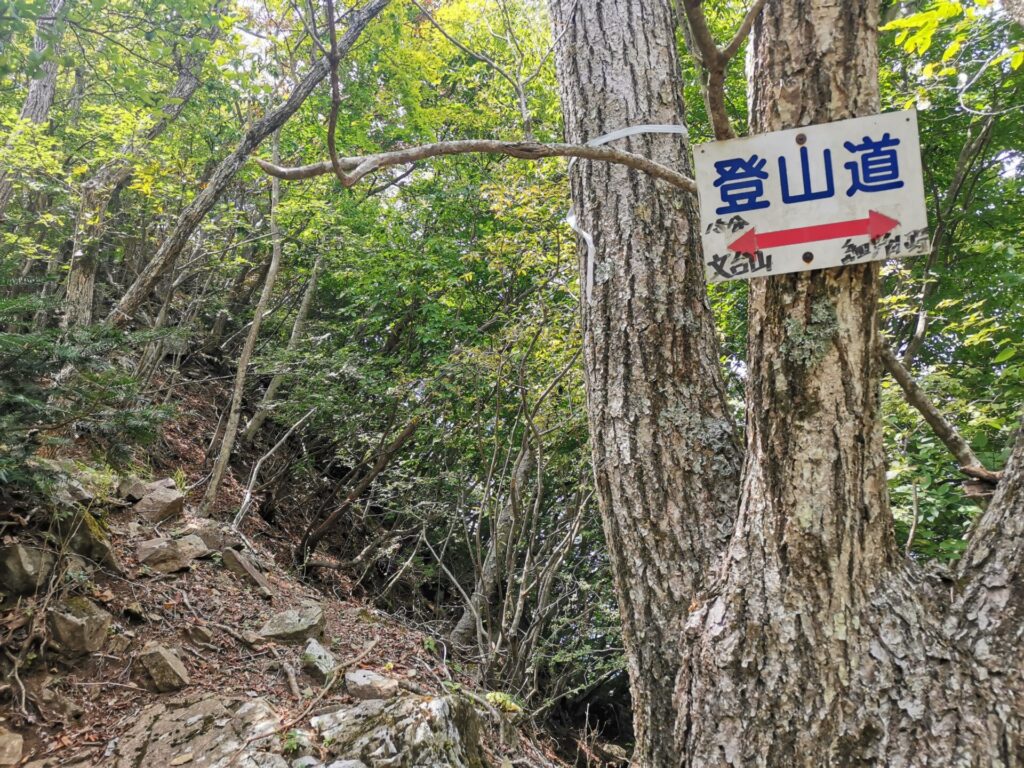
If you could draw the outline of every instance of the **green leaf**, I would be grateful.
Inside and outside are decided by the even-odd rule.
[[[942,62],[946,62],[955,56],[962,46],[965,39],[963,36],[959,36],[952,41],[946,48],[942,55],[941,60]]]
[[[997,364],[1005,362],[1013,358],[1016,352],[1015,348],[1011,347],[1007,347],[1000,352],[994,359],[993,362]]]

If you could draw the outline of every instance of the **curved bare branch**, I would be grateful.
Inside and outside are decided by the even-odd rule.
[[[433,157],[474,153],[503,154],[527,160],[536,160],[549,157],[573,157],[614,163],[643,172],[688,192],[697,193],[694,180],[668,167],[633,153],[602,147],[556,143],[543,144],[535,142],[487,140],[463,140],[428,144],[395,151],[358,157],[338,158],[338,165],[347,173],[341,182],[347,187],[353,186],[370,173],[378,169],[415,162]],[[280,167],[257,157],[256,161],[267,174],[288,180],[308,179],[333,172],[332,162],[328,161],[297,167]]]

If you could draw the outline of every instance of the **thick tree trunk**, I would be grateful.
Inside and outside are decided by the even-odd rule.
[[[161,244],[153,256],[107,318],[107,322],[115,326],[126,324],[146,299],[161,276],[171,267],[194,232],[250,155],[270,135],[281,127],[297,110],[329,72],[329,62],[325,57],[316,61],[303,79],[296,85],[285,102],[256,122],[248,129],[236,149],[217,166],[207,184],[181,214],[177,223]],[[389,0],[371,0],[347,17],[348,29],[338,42],[338,54],[345,56],[367,25],[387,6]]]
[[[50,0],[44,15],[37,22],[33,45],[34,52],[40,54],[52,45],[53,49],[42,63],[39,73],[30,83],[27,95],[19,115],[20,121],[26,121],[38,126],[46,122],[55,97],[58,68],[58,47],[53,38],[65,12],[67,0]],[[0,172],[0,221],[5,220],[6,210],[13,194],[13,184],[6,169]],[[15,127],[12,138],[20,129]]]
[[[1020,25],[1024,27],[1024,0],[1004,0],[1004,7],[1009,16]]]
[[[610,164],[578,161],[572,170],[572,193],[581,227],[592,234],[596,246],[592,300],[582,302],[585,371],[596,486],[619,600],[634,709],[635,765],[670,766],[680,757],[674,743],[673,684],[685,653],[683,629],[689,606],[730,533],[736,509],[740,455],[721,377],[717,339],[706,295],[693,198],[635,171]],[[671,10],[668,0],[603,0],[599,3],[550,0],[556,35],[564,32],[557,49],[557,67],[568,141],[581,144],[613,130],[640,124],[681,124],[685,117]],[[616,142],[615,148],[629,150],[689,175],[688,142],[676,135],[643,135]],[[586,282],[588,250],[580,245],[580,272]]]
[[[986,544],[971,545],[981,570],[963,566],[957,582],[926,577],[896,551],[887,493],[879,407],[880,358],[876,311],[879,291],[877,264],[753,280],[750,284],[747,448],[740,510],[720,575],[696,603],[686,627],[695,651],[680,671],[677,689],[679,765],[792,766],[855,765],[1024,765],[1021,726],[1024,704],[1019,666],[1021,593],[1019,586],[1022,538],[988,536]],[[769,0],[751,38],[751,130],[761,132],[878,112],[876,0]],[[978,532],[998,530],[1020,507],[1019,490],[1011,482],[984,518]],[[990,634],[996,625],[1007,628],[997,644]]]
[[[101,166],[95,174],[83,184],[73,238],[72,257],[67,284],[66,310],[61,324],[64,328],[88,325],[92,322],[96,276],[99,266],[99,246],[106,227],[106,214],[110,203],[116,192],[132,178],[133,170],[131,158],[157,137],[180,115],[200,84],[199,76],[206,56],[205,51],[187,55],[182,62],[178,78],[168,97],[170,105],[158,115],[156,122],[147,131],[143,142],[131,141],[123,146],[118,156]],[[212,42],[219,35],[220,27],[215,25],[203,37]]]

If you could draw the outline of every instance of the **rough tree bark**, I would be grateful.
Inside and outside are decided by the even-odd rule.
[[[1004,0],[1004,6],[1010,17],[1020,25],[1024,27],[1024,0]]]
[[[834,765],[1020,765],[1024,760],[1021,724],[1024,700],[1020,669],[1020,535],[996,536],[999,525],[1019,521],[1021,443],[999,497],[979,524],[986,542],[972,544],[955,580],[940,573],[929,576],[897,552],[887,495],[879,403],[878,266],[865,265],[750,281],[747,450],[737,525],[716,577],[694,604],[686,629],[694,650],[679,672],[677,690],[676,765],[811,766]],[[877,0],[770,0],[752,32],[749,91],[752,132],[762,132],[878,112]]]
[[[67,0],[50,0],[44,15],[38,19],[32,48],[36,54],[40,54],[48,48],[53,48],[41,65],[39,74],[30,82],[26,97],[19,115],[19,120],[38,125],[46,122],[55,97],[58,68],[58,57],[59,47],[56,39],[67,4]],[[13,184],[7,171],[3,169],[0,173],[0,223],[5,219],[7,208],[13,194]],[[20,130],[15,128],[8,143]]]
[[[105,163],[81,186],[81,197],[73,235],[72,256],[67,284],[67,295],[62,326],[66,328],[89,325],[92,321],[96,277],[99,265],[98,253],[101,239],[106,228],[106,215],[108,206],[118,190],[130,180],[134,170],[131,158],[136,155],[150,142],[159,137],[170,124],[180,115],[200,84],[199,76],[206,57],[206,50],[185,55],[181,62],[178,79],[168,95],[169,106],[162,110],[154,124],[145,132],[143,142],[132,140],[125,144],[117,157]],[[212,43],[218,36],[220,28],[216,24],[201,36]]]
[[[675,765],[673,681],[685,655],[683,629],[689,604],[726,541],[735,515],[740,457],[720,371],[717,338],[706,297],[694,201],[685,193],[618,165],[579,160],[572,170],[572,192],[581,228],[593,234],[595,245],[595,283],[591,299],[582,303],[586,384],[596,486],[619,600],[634,709],[636,766]],[[681,124],[685,118],[671,9],[668,0],[603,0],[599,3],[551,0],[550,7],[559,42],[556,58],[567,140],[578,145],[621,127],[652,123]],[[690,175],[687,141],[676,135],[641,135],[622,140],[614,145]],[[587,250],[580,246],[580,267],[585,283]]]
[[[314,63],[307,74],[294,88],[285,102],[251,125],[234,151],[220,162],[205,186],[181,214],[175,226],[162,242],[156,252],[108,316],[105,322],[117,326],[124,325],[147,298],[161,276],[171,267],[194,232],[252,152],[270,135],[284,124],[299,108],[308,96],[329,73],[329,62],[325,56]],[[363,7],[350,13],[346,19],[348,29],[338,42],[338,53],[342,56],[346,55],[366,27],[387,5],[390,0],[370,0]]]

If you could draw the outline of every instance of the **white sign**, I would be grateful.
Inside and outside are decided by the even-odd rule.
[[[817,125],[696,146],[694,152],[706,272],[709,282],[836,267],[892,257],[925,254],[931,249],[924,195],[916,112],[910,110]]]

